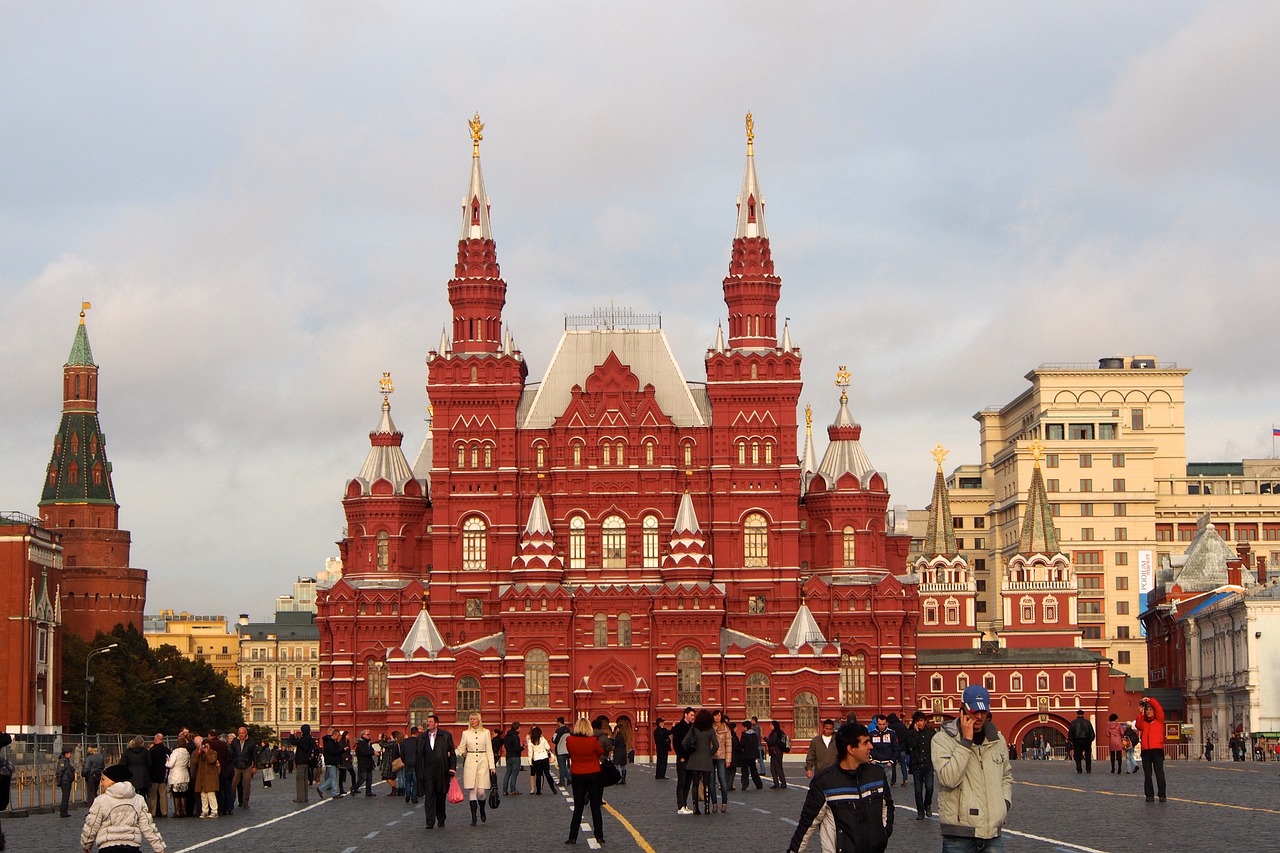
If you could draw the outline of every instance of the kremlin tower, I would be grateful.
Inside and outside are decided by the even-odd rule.
[[[109,632],[118,624],[131,625],[142,631],[148,572],[130,567],[130,532],[119,528],[119,512],[112,481],[112,467],[106,456],[105,439],[98,418],[98,368],[91,353],[83,309],[70,353],[63,370],[63,410],[39,505],[42,526],[60,535],[63,554],[61,612],[64,629],[91,642],[98,631]]]

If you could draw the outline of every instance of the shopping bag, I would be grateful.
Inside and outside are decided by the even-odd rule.
[[[447,802],[451,804],[457,804],[464,801],[464,795],[456,776],[451,778],[447,794]]]

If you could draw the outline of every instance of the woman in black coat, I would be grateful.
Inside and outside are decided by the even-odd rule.
[[[132,783],[136,792],[146,798],[151,784],[150,756],[142,737],[138,736],[132,739],[124,752],[121,763],[127,767],[130,771]]]

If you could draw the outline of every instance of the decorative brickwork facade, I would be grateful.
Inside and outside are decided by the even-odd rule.
[[[840,370],[841,400],[819,465],[808,432],[803,456],[797,446],[802,354],[776,322],[782,281],[774,271],[750,145],[728,275],[723,282],[729,330],[706,351],[706,383],[686,381],[656,320],[611,310],[571,319],[540,382],[529,383],[528,366],[501,320],[507,285],[500,275],[476,140],[455,276],[448,284],[453,324],[428,359],[429,435],[412,467],[404,455],[386,396],[363,469],[345,488],[344,576],[318,596],[323,725],[401,727],[434,711],[450,724],[480,710],[487,723],[552,724],[557,716],[603,715],[632,724],[642,753],[654,718],[676,719],[685,705],[724,707],[731,718],[779,719],[801,744],[822,717],[916,706],[917,587],[902,581],[909,541],[903,519],[893,522],[886,476],[871,466],[847,403],[848,372]]]

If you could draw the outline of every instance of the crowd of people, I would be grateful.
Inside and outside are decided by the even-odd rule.
[[[635,759],[634,733],[625,719],[611,726],[606,716],[567,723],[561,716],[551,732],[534,725],[526,735],[518,721],[491,731],[474,712],[456,740],[433,713],[419,726],[374,736],[367,728],[354,738],[333,726],[317,739],[307,725],[280,743],[256,742],[245,727],[224,735],[215,730],[200,736],[184,728],[171,749],[163,734],[134,738],[112,766],[90,745],[79,766],[90,806],[81,835],[84,848],[139,849],[144,838],[160,853],[165,849],[155,818],[221,818],[250,807],[255,779],[269,788],[274,780],[295,776],[295,803],[307,804],[312,788],[320,798],[373,797],[374,774],[387,784],[388,795],[424,805],[426,828],[445,827],[448,803],[467,802],[473,827],[486,823],[500,798],[522,795],[520,777],[527,756],[530,794],[570,792],[573,806],[566,844],[576,844],[584,816],[589,812],[595,842],[604,844],[603,801],[606,787],[627,784],[627,768]],[[893,830],[893,788],[913,784],[917,821],[934,816],[934,793],[946,853],[1001,852],[1000,831],[1011,805],[1011,760],[1018,756],[990,720],[990,696],[982,686],[969,686],[962,694],[959,716],[934,729],[931,715],[917,710],[908,723],[894,714],[878,714],[863,725],[851,713],[845,720],[825,719],[805,750],[804,767],[808,791],[789,850],[799,851],[815,836],[823,851],[883,851]],[[725,710],[687,707],[673,727],[658,717],[653,730],[654,779],[667,781],[672,751],[675,755],[675,808],[678,815],[727,814],[732,790],[762,790],[766,774],[773,790],[789,787],[783,759],[794,747],[779,721],[730,720]],[[1140,750],[1146,800],[1166,802],[1164,712],[1156,698],[1143,697],[1136,720],[1126,723],[1111,713],[1105,729],[1112,774],[1137,773],[1133,752]],[[1067,731],[1078,773],[1090,773],[1096,733],[1081,710]],[[77,773],[71,748],[58,758],[54,776],[61,790],[60,815],[69,818],[69,798]],[[1045,750],[1042,736],[1027,747],[1033,759]]]

